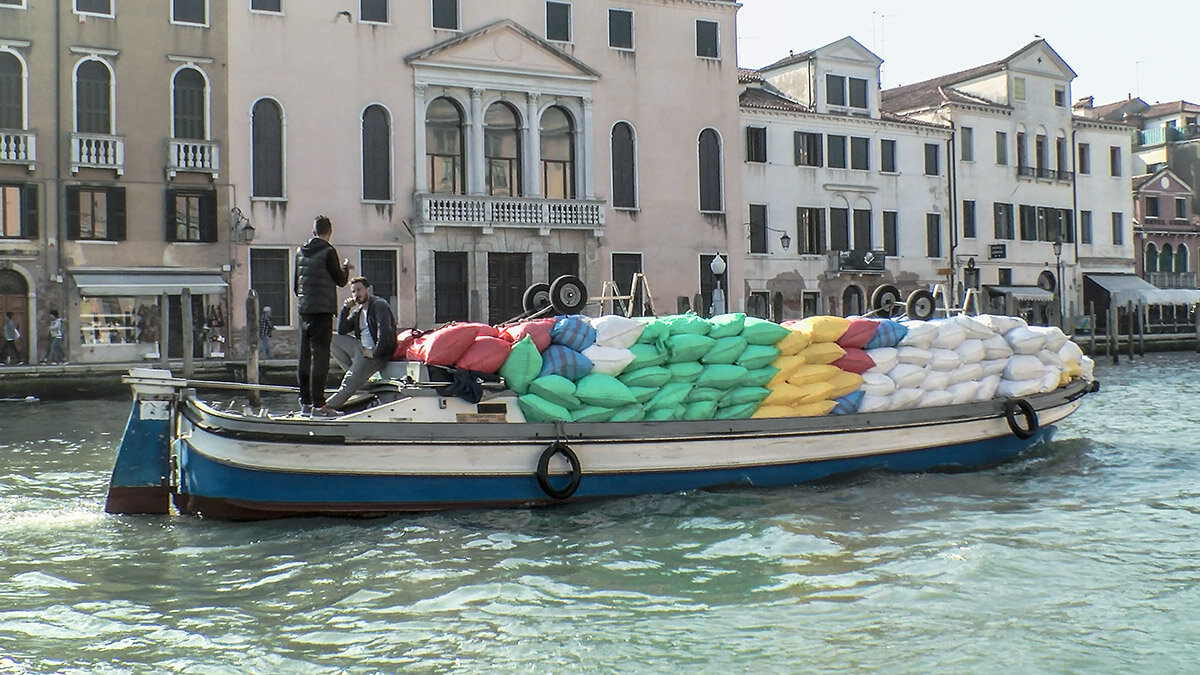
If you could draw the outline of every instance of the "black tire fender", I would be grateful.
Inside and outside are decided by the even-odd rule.
[[[1033,436],[1039,427],[1038,415],[1032,405],[1025,398],[1007,399],[1004,403],[1004,415],[1009,426],[1014,435],[1020,439],[1027,439]],[[1018,411],[1025,420],[1025,425],[1023,428],[1017,419]]]
[[[577,454],[565,443],[561,441],[555,441],[542,452],[537,465],[536,475],[540,488],[550,497],[557,500],[564,500],[570,498],[577,490],[581,481],[581,464]],[[552,457],[560,453],[569,462],[571,471],[569,484],[562,488],[557,488],[550,482],[549,471],[549,463]]]

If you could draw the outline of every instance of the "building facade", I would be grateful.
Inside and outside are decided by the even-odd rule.
[[[119,0],[75,0],[67,2],[0,1],[0,198],[0,305],[20,318],[23,355],[32,362],[45,353],[50,310],[57,310],[67,321],[67,343],[71,361],[98,362],[181,356],[184,345],[192,341],[196,356],[223,354],[230,246],[220,223],[229,202],[219,163],[226,128],[224,3],[205,0],[177,0],[145,6]],[[190,313],[193,329],[184,327]]]

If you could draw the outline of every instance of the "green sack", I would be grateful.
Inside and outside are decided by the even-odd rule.
[[[780,356],[780,351],[776,347],[768,345],[748,345],[741,355],[733,362],[750,370],[755,370],[772,364]]]
[[[660,365],[666,362],[668,354],[657,346],[653,344],[648,344],[636,343],[629,349],[634,355],[634,360],[627,365],[624,370],[625,372],[655,365]]]
[[[666,368],[671,374],[671,381],[678,382],[692,382],[696,380],[704,370],[704,366],[696,361],[686,361],[688,362],[675,363],[669,364]]]
[[[609,421],[614,422],[622,422],[639,421],[645,419],[645,410],[643,406],[639,404],[632,404],[613,411]]]
[[[680,419],[687,420],[707,420],[712,419],[715,414],[718,405],[716,401],[701,401],[688,404],[684,411]]]
[[[709,387],[721,389],[728,389],[738,385],[746,377],[748,370],[741,366],[729,364],[718,364],[705,367],[704,371],[696,381],[696,386]]]
[[[538,377],[542,367],[543,359],[531,337],[526,335],[512,347],[508,357],[497,373],[503,377],[508,387],[519,394],[526,394],[532,381]]]
[[[550,402],[535,394],[526,394],[518,397],[518,403],[525,415],[527,421],[532,423],[557,421],[568,422],[572,421],[571,413],[566,408]]]
[[[743,313],[728,313],[712,317],[708,320],[711,327],[710,331],[708,335],[716,339],[727,337],[740,336],[747,316]]]
[[[609,421],[615,410],[598,406],[585,406],[577,410],[571,412],[573,421],[578,422],[600,422]]]
[[[764,387],[754,386],[743,386],[734,388],[725,393],[720,402],[721,407],[737,406],[751,403],[757,405],[770,394],[770,390]]]
[[[680,410],[672,408],[660,408],[647,411],[645,418],[648,421],[671,421],[679,419]]]
[[[604,407],[613,409],[637,402],[634,395],[627,386],[611,375],[592,372],[576,381],[576,395],[584,404]]]
[[[647,411],[663,408],[667,408],[674,409],[679,407],[690,392],[693,387],[692,383],[672,382],[663,386],[658,393],[654,396],[644,405]]]
[[[747,317],[741,334],[751,345],[773,345],[790,334],[789,329],[767,320],[755,317]]]
[[[669,328],[670,336],[686,334],[699,335],[707,335],[711,328],[710,324],[703,318],[693,313],[689,312],[684,314],[663,317],[662,320]]]
[[[741,356],[747,347],[747,342],[745,338],[738,336],[718,338],[715,343],[701,359],[703,364],[732,364]]]
[[[769,365],[749,371],[739,384],[742,386],[761,387],[767,385],[779,372],[779,368],[772,365]]]
[[[668,363],[677,363],[689,361],[699,361],[712,347],[716,341],[707,336],[695,334],[671,335],[667,340]]]
[[[692,403],[704,401],[719,401],[725,396],[727,392],[721,389],[709,387],[695,386],[685,399],[685,403]]]
[[[646,324],[636,343],[640,344],[649,344],[660,345],[666,340],[670,333],[670,326],[661,319],[654,317],[639,317],[638,320]]]
[[[640,368],[636,370],[628,370],[618,376],[618,380],[627,386],[646,387],[660,387],[670,381],[671,377],[671,372],[665,368],[660,366],[649,366],[651,367]]]
[[[651,387],[645,386],[630,386],[629,389],[639,403],[643,403],[647,401],[660,390],[658,386]]]
[[[718,408],[713,419],[750,419],[759,406],[759,403],[749,403],[745,404]]]
[[[534,394],[550,402],[571,410],[581,407],[581,400],[575,396],[576,384],[562,375],[552,374],[534,379],[529,386],[529,393]]]

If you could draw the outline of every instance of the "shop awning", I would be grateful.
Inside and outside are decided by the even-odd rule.
[[[226,292],[228,285],[219,272],[189,271],[104,270],[71,272],[81,296],[157,296],[163,294],[178,295],[187,288],[193,295],[201,295]]]
[[[1200,302],[1200,289],[1161,289],[1134,275],[1102,274],[1088,274],[1084,276],[1108,292],[1111,304],[1124,305],[1130,302],[1136,304],[1161,305],[1192,304]]]
[[[988,285],[984,287],[993,294],[1007,295],[1011,296],[1014,300],[1030,302],[1054,302],[1055,297],[1053,292],[1036,286],[1010,286]]]

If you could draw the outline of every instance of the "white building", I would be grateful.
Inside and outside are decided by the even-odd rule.
[[[879,68],[882,60],[848,36],[821,48],[790,56],[758,71],[744,71],[740,102],[744,141],[742,178],[746,209],[743,213],[748,311],[780,320],[821,313],[848,315],[863,313],[876,289],[900,300],[913,290],[944,281],[951,251],[949,195],[950,179],[946,159],[951,133],[943,124],[931,124],[879,112]]]
[[[951,241],[953,278],[965,287],[982,286],[989,307],[998,311],[1019,312],[1038,322],[1057,323],[1060,311],[1072,317],[1081,313],[1081,281],[1083,273],[1127,273],[1133,270],[1131,199],[1130,126],[1072,116],[1070,87],[1076,73],[1044,40],[1038,39],[997,62],[882,92],[882,109],[916,119],[947,125],[955,132],[951,190],[955,205]]]

